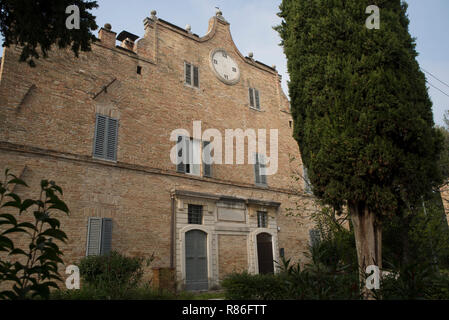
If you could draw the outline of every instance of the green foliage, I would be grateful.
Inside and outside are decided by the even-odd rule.
[[[287,299],[287,291],[283,282],[279,277],[267,274],[251,275],[245,272],[241,274],[235,273],[229,275],[220,283],[225,290],[226,299],[237,300],[268,300]]]
[[[0,260],[0,282],[12,286],[12,290],[7,290],[0,292],[0,299],[11,299],[48,298],[51,287],[58,288],[57,282],[62,280],[58,272],[58,263],[62,263],[62,254],[55,240],[63,242],[67,241],[67,236],[60,228],[60,221],[52,216],[59,211],[68,214],[69,210],[66,205],[59,197],[63,194],[62,189],[53,182],[42,180],[40,198],[22,200],[19,195],[10,190],[12,186],[17,185],[28,187],[25,182],[6,170],[4,179],[0,184],[0,252],[7,257]],[[22,214],[28,211],[32,211],[34,215],[34,222],[19,222],[18,218],[25,218]],[[18,246],[17,243],[24,243],[28,241],[27,245],[23,247]],[[19,211],[14,215],[11,210]]]
[[[103,294],[111,299],[121,298],[130,294],[129,291],[134,289],[138,286],[143,274],[143,264],[146,260],[147,267],[153,261],[153,255],[150,259],[146,259],[139,257],[127,257],[114,251],[106,255],[85,257],[81,260],[79,265],[81,277],[85,283],[87,294],[94,293],[92,294],[101,296]]]
[[[35,66],[33,58],[38,59],[40,56],[37,49],[40,48],[42,55],[46,57],[52,45],[56,45],[60,48],[67,48],[69,45],[77,58],[79,51],[89,51],[91,48],[91,42],[96,39],[91,31],[98,28],[95,21],[95,17],[88,11],[98,7],[96,1],[72,0],[42,0],[38,1],[8,0],[0,0],[0,32],[4,38],[4,46],[8,47],[17,44],[23,47],[20,59],[22,61],[27,61],[31,66]],[[70,30],[66,28],[66,20],[69,15],[66,12],[66,8],[71,5],[77,5],[80,11],[80,30]]]
[[[416,60],[415,42],[408,31],[407,5],[399,0],[380,0],[375,2],[381,9],[381,30],[367,30],[365,8],[373,4],[371,0],[282,0],[279,16],[284,20],[278,28],[287,58],[290,77],[289,89],[293,116],[295,124],[294,135],[300,147],[303,161],[307,168],[315,196],[338,210],[349,202],[361,203],[377,214],[392,214],[406,202],[413,204],[423,195],[439,185],[441,178],[437,165],[442,139],[441,135],[434,127],[432,104],[427,91],[425,78]]]
[[[385,222],[384,227],[383,243],[384,251],[384,265],[391,263],[400,266],[414,263],[421,264],[427,264],[430,262],[434,264],[434,268],[449,268],[449,231],[440,194],[434,193],[433,198],[427,201],[423,201],[420,207],[416,208],[414,212],[406,212]]]
[[[78,290],[56,291],[52,293],[51,298],[53,300],[85,300],[83,301],[92,300],[173,300],[177,299],[186,300],[193,300],[195,295],[185,292],[179,295],[174,294],[168,291],[156,290],[147,285],[145,286],[140,286],[133,288],[129,288],[126,290],[117,292],[112,295],[110,290],[100,287],[95,287],[88,285]]]
[[[447,274],[435,272],[433,265],[429,263],[426,264],[421,262],[422,263],[414,263],[399,267],[393,267],[394,271],[383,279],[381,282],[381,289],[374,293],[377,299],[392,300],[421,300],[425,299],[430,300],[449,300],[449,275]]]
[[[283,266],[280,273],[273,275],[251,275],[247,273],[229,275],[222,281],[222,286],[225,290],[226,299],[237,300],[327,300],[356,299],[360,299],[357,273],[346,272],[342,270],[335,272],[320,269],[322,266],[308,265],[302,270],[299,263],[291,265],[289,260],[281,262]]]

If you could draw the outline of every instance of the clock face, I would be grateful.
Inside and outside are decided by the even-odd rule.
[[[240,71],[238,66],[236,62],[229,56],[225,50],[221,49],[216,49],[218,50],[213,51],[211,55],[211,64],[214,71],[217,76],[220,80],[226,84],[231,85],[238,83],[240,79]]]

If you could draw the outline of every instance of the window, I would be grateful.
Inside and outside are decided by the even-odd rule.
[[[141,75],[142,73],[142,67],[141,66],[137,66],[137,74]]]
[[[96,119],[95,131],[93,157],[107,160],[116,161],[117,159],[117,152],[118,132],[119,120],[111,118],[103,115],[97,114]]]
[[[103,255],[107,254],[111,251],[112,245],[112,219],[106,218],[89,218],[88,223],[87,245],[86,254],[87,256],[98,255]]]
[[[268,214],[267,212],[259,211],[257,213],[258,224],[258,228],[267,228],[268,226]]]
[[[253,88],[249,88],[249,95],[250,103],[250,107],[260,110],[260,97],[259,92],[258,90]]]
[[[185,63],[185,84],[186,84],[193,87],[199,88],[199,71],[198,67],[186,62]]]
[[[304,165],[303,167],[303,172],[304,188],[304,192],[308,194],[310,194],[312,193],[310,181],[308,175],[308,171],[306,167]]]
[[[191,224],[197,224],[201,225],[202,224],[203,216],[203,207],[199,205],[190,205],[189,203],[188,208],[188,223]]]
[[[206,140],[202,142],[189,137],[179,136],[177,145],[178,149],[178,157],[182,159],[181,163],[177,167],[177,172],[184,173],[199,176],[201,175],[201,164],[203,169],[203,176],[208,177],[212,177],[212,166],[213,158],[211,154],[212,148],[212,144]]]
[[[265,186],[267,185],[267,180],[265,172],[266,168],[266,160],[264,155],[259,154],[255,154],[255,167],[254,165],[255,171],[255,181],[256,185],[260,185]]]

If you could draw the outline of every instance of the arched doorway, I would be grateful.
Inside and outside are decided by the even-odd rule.
[[[186,285],[186,290],[208,290],[208,274],[207,251],[207,234],[200,230],[191,230],[185,234],[185,255]]]
[[[261,233],[257,235],[257,247],[258,265],[260,274],[274,274],[274,269],[272,237],[269,233]]]

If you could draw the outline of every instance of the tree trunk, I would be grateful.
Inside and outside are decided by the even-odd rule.
[[[359,269],[359,278],[362,285],[362,296],[366,299],[373,299],[373,293],[365,285],[365,283],[367,276],[365,272],[367,266],[374,265],[378,267],[381,272],[382,268],[382,255],[381,251],[382,247],[382,231],[381,226],[376,218],[376,214],[368,209],[363,203],[359,202],[357,203],[351,203],[348,205],[354,230]]]

